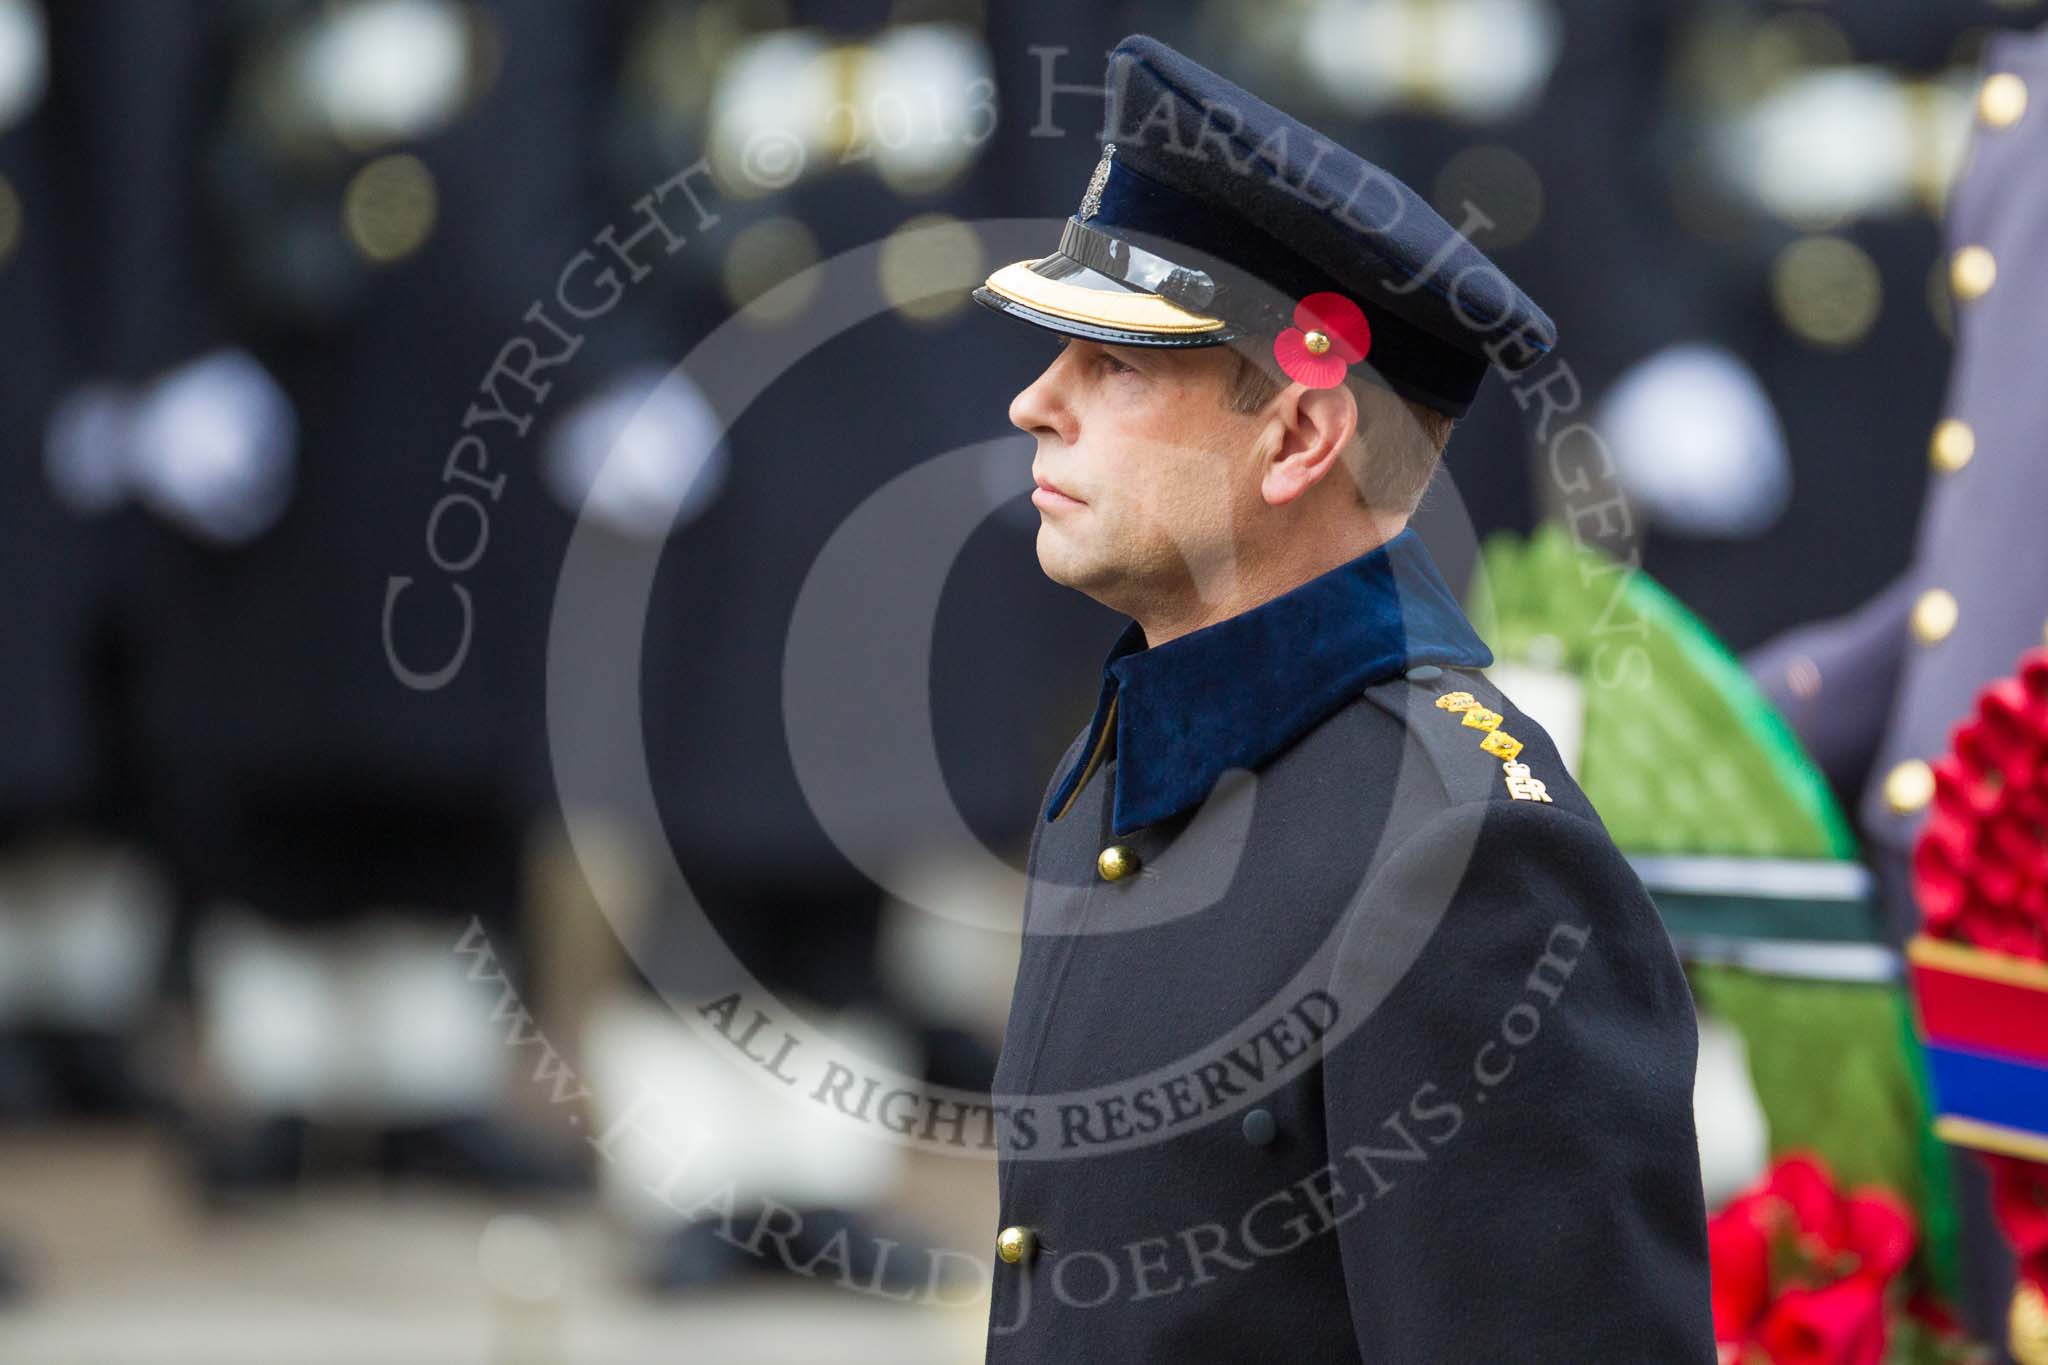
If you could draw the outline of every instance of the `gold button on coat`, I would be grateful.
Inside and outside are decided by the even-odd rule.
[[[997,1238],[997,1253],[1005,1263],[1018,1264],[1030,1256],[1035,1246],[1035,1237],[1030,1229],[1020,1226],[1013,1226],[1002,1229]]]
[[[1963,248],[1955,254],[1951,268],[1951,286],[1956,297],[1966,302],[1975,301],[1989,293],[1995,282],[1997,274],[1997,263],[1992,251],[1980,245],[1971,245]]]
[[[1886,777],[1883,790],[1886,803],[1893,812],[1900,815],[1911,814],[1925,808],[1934,794],[1935,780],[1930,766],[1920,759],[1909,759],[1895,766]]]
[[[1959,419],[1949,418],[1939,423],[1935,429],[1930,445],[1930,462],[1939,473],[1954,473],[1966,466],[1976,453],[1976,436],[1970,424]]]
[[[1114,882],[1129,876],[1137,871],[1139,863],[1135,850],[1120,844],[1107,847],[1098,855],[1098,872],[1103,879]]]
[[[1917,598],[1911,614],[1911,628],[1917,640],[1924,645],[1935,645],[1946,639],[1956,626],[1959,615],[1959,606],[1953,594],[1941,588],[1933,588],[1925,591]]]
[[[2028,104],[2029,92],[2025,81],[2015,73],[2003,72],[1989,76],[1980,88],[1977,106],[1978,115],[1983,124],[1995,130],[2009,129],[2024,116]]]

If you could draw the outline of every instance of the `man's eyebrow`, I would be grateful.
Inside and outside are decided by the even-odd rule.
[[[1147,358],[1145,354],[1150,348],[1130,346],[1104,341],[1093,341],[1094,345],[1125,364],[1138,367],[1139,362]],[[1069,333],[1056,333],[1055,351],[1062,351],[1075,341],[1083,339]]]

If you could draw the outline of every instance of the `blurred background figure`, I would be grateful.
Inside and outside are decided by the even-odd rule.
[[[1868,602],[1846,635],[1786,638],[1751,662],[1885,872],[1909,837],[1888,793],[1977,674],[1989,592],[2004,640],[2043,610],[1999,575],[1978,520],[2032,504],[2006,490],[1964,507],[1958,479],[2019,470],[2028,414],[2008,404],[2040,233],[1983,206],[2026,174],[1982,150],[2029,111],[1982,84],[1994,36],[2048,22],[2033,0],[1813,4],[1808,0],[1321,0],[1011,4],[989,0],[0,0],[0,1295],[34,1286],[0,1322],[0,1359],[639,1360],[684,1348],[717,1359],[971,1360],[985,1335],[972,1284],[915,1303],[931,1253],[988,1258],[991,1165],[859,1136],[760,1084],[680,1005],[754,987],[877,1070],[970,1093],[988,1087],[1016,953],[1023,849],[1055,759],[1089,711],[1116,620],[1037,572],[1028,452],[1004,409],[1051,353],[1026,329],[976,327],[965,311],[1001,223],[1078,194],[1101,151],[1103,53],[1144,30],[1306,116],[1423,191],[1557,317],[1571,374],[1538,392],[1491,385],[1451,448],[1453,477],[1524,451],[1526,476],[1465,479],[1423,512],[1461,586],[1480,538],[1560,521],[1646,570],[1719,646],[1740,651]],[[1782,1143],[1756,1034],[1708,1028],[1713,1189],[1732,1195]],[[564,809],[550,742],[574,744],[625,794],[644,769],[659,827],[633,825],[624,795]],[[726,1186],[736,1224],[784,1207],[806,1227],[782,1254],[677,1212]],[[905,641],[880,606],[924,559],[943,563],[926,639]],[[1550,442],[1573,421],[1596,423],[1613,477],[1575,484]],[[797,1272],[842,1234],[861,1294]],[[599,565],[595,601],[556,601],[571,544]],[[766,388],[749,404],[704,377],[741,355]],[[1915,910],[1887,879],[1893,944]],[[595,648],[614,633],[634,641],[631,670]]]
[[[375,585],[422,560],[420,521],[405,493],[493,344],[526,292],[518,266],[566,243],[586,167],[575,121],[590,97],[576,34],[551,31],[545,7],[349,6],[91,5],[53,15],[52,52],[77,89],[50,111],[76,162],[67,173],[81,190],[73,267],[117,344],[82,360],[83,375],[46,435],[46,464],[61,489],[91,487],[94,463],[112,466],[97,524],[121,558],[114,606],[137,811],[180,892],[193,1047],[184,1093],[196,1170],[207,1193],[223,1196],[290,1185],[313,1164],[308,1125],[362,1134],[357,1157],[393,1174],[421,1172],[511,1186],[571,1182],[577,1166],[497,1120],[509,1067],[486,1001],[464,981],[449,948],[472,916],[503,938],[516,921],[520,840],[533,805],[519,785],[514,727],[533,708],[531,614],[513,607],[542,593],[541,543],[518,534],[519,508],[494,516],[504,547],[471,574],[480,596],[496,584],[506,624],[484,636],[472,673],[435,708],[404,687],[369,685],[386,663]],[[427,541],[426,557],[468,556],[490,531],[453,508]],[[405,612],[389,647],[404,658],[427,628]],[[104,401],[106,425],[79,427],[73,403]]]
[[[1959,345],[1938,420],[1930,424],[1926,445],[1929,480],[1909,567],[1896,581],[1849,614],[1779,636],[1748,656],[1751,669],[1854,808],[1880,878],[1888,937],[1901,944],[1922,926],[1910,869],[1911,850],[1936,795],[1934,767],[1983,688],[2012,671],[2023,653],[2048,642],[2048,550],[2033,529],[2035,510],[2048,503],[2048,465],[2037,458],[2039,435],[2048,424],[2048,396],[2029,379],[2037,352],[2037,307],[2048,294],[2048,186],[2032,173],[2048,140],[2042,120],[2026,120],[2027,105],[2048,90],[2048,37],[2004,35],[1992,43],[1977,93],[1969,162],[1950,210],[1944,253]],[[2002,1331],[2014,1276],[2012,1253],[1992,1223],[1988,1186],[1974,1153],[1958,1152],[1956,1164],[1970,1235],[1966,1244],[1973,1321],[1987,1338]]]

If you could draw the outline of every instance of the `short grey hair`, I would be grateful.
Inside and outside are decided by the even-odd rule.
[[[1407,517],[1419,506],[1453,431],[1456,420],[1413,400],[1401,398],[1364,377],[1354,375],[1345,380],[1359,403],[1360,421],[1355,443],[1356,457],[1347,458],[1361,502],[1372,510]],[[1257,413],[1280,392],[1284,380],[1234,346],[1236,372],[1223,398],[1227,409],[1242,414]]]

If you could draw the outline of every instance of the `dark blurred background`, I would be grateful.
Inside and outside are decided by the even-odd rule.
[[[939,762],[977,847],[936,846],[878,775],[872,803],[892,887],[837,848],[805,798],[783,729],[785,639],[804,581],[832,533],[894,477],[1006,430],[1007,401],[1051,356],[1044,339],[926,284],[1002,265],[979,222],[1070,213],[1100,150],[1102,56],[1125,32],[1153,32],[1396,172],[1473,237],[1552,314],[1629,498],[1644,566],[1736,650],[1863,603],[1906,570],[1955,337],[1940,217],[1966,151],[1989,36],[2044,21],[2034,0],[1210,0],[1201,4],[563,0],[0,0],[0,1296],[0,1360],[591,1360],[978,1359],[985,1307],[882,1303],[763,1272],[680,1228],[586,1142],[654,1075],[721,1127],[720,1167],[822,1221],[983,1252],[993,1167],[792,1137],[677,1024],[642,980],[688,949],[656,896],[634,926],[595,910],[593,878],[637,888],[671,855],[750,969],[810,1017],[860,1031],[907,1073],[985,1088],[1004,1015],[1018,912],[987,853],[1017,869],[1047,773],[1089,708],[1116,619],[1038,575],[1025,445],[988,465],[984,504],[940,596],[928,682]],[[658,551],[638,684],[665,849],[621,840],[602,870],[570,855],[547,749],[547,650],[557,575],[578,520],[622,559]],[[1455,438],[1449,464],[1476,530],[1526,530],[1557,508],[1528,411],[1496,380]],[[668,372],[720,326],[789,359],[743,412]],[[875,316],[827,329],[813,265],[878,242]],[[567,1105],[539,1084],[480,951],[590,1092]],[[658,200],[676,249],[642,202],[702,158],[706,228],[678,191]],[[761,169],[760,150],[802,148],[800,174]]]

